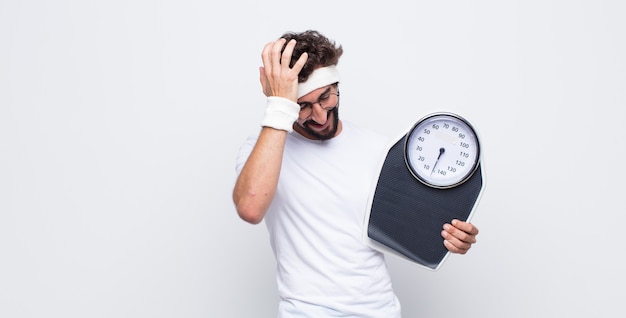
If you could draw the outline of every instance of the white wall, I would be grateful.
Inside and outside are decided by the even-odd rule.
[[[342,115],[395,137],[427,112],[438,110],[456,111],[471,120],[481,133],[488,186],[473,220],[480,228],[479,242],[466,256],[450,256],[440,271],[431,272],[390,256],[389,264],[405,317],[616,317],[621,312],[626,276],[623,271],[624,178],[626,94],[626,5],[621,1],[325,1],[120,1],[14,1],[0,0],[0,317],[274,317],[276,298],[273,261],[264,226],[250,226],[237,218],[230,196],[234,178],[234,158],[242,139],[258,129],[265,102],[257,79],[262,45],[289,30],[317,29],[342,44]]]

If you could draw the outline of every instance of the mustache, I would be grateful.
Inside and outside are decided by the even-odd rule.
[[[312,118],[310,118],[308,119],[302,123],[302,126],[306,126],[312,123],[313,124],[317,125],[321,125],[321,124],[317,122]],[[330,117],[331,114],[335,112],[335,110],[337,107],[334,108],[327,111],[327,118]]]

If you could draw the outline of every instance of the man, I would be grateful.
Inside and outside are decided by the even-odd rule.
[[[250,139],[242,146],[237,162],[238,177],[233,192],[233,198],[238,214],[243,220],[255,224],[265,220],[270,236],[270,242],[277,261],[277,280],[280,297],[279,317],[400,317],[400,305],[393,291],[383,255],[368,246],[362,239],[364,219],[369,192],[376,178],[379,161],[389,143],[387,139],[339,118],[338,114],[340,97],[338,72],[336,66],[343,52],[343,48],[316,31],[306,31],[301,33],[286,33],[279,40],[270,42],[263,49],[260,82],[267,99],[267,107],[259,135]],[[478,229],[470,223],[452,220],[442,228],[443,243],[451,252],[464,254],[476,240]]]

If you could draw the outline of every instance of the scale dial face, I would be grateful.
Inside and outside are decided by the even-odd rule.
[[[412,174],[423,183],[431,187],[443,189],[458,186],[470,178],[479,165],[480,153],[480,146],[476,132],[469,122],[456,114],[446,113],[436,113],[425,117],[416,123],[406,136],[405,143],[405,161]]]

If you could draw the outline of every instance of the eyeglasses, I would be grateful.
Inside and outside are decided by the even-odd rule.
[[[299,118],[301,120],[308,120],[312,116],[313,108],[313,104],[318,104],[323,110],[329,111],[333,109],[338,106],[339,102],[339,91],[333,92],[328,91],[323,93],[318,99],[317,102],[309,103],[311,102],[306,102],[298,103],[300,107]]]

